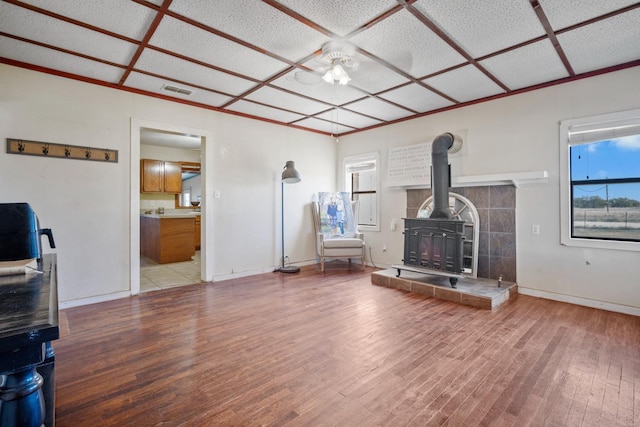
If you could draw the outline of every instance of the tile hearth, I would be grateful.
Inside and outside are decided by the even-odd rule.
[[[484,309],[493,310],[511,298],[517,296],[517,283],[503,281],[498,287],[498,281],[481,278],[476,279],[464,277],[459,279],[456,288],[451,288],[448,277],[414,272],[402,270],[400,277],[396,277],[397,269],[392,268],[384,270],[376,271],[371,274],[371,280],[372,284],[418,293],[441,299]]]

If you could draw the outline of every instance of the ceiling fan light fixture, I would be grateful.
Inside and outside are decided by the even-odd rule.
[[[322,79],[326,82],[333,85],[334,81],[331,68],[323,75]]]
[[[332,84],[336,81],[341,85],[346,85],[351,79],[346,72],[343,67],[339,64],[333,64],[325,73],[322,78],[326,82]]]
[[[334,80],[338,80],[343,77],[346,73],[344,69],[341,65],[337,64],[334,64],[331,70]]]

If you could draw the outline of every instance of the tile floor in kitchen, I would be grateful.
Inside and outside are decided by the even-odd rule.
[[[140,257],[140,271],[141,275],[140,282],[140,292],[146,292],[197,283],[201,283],[200,274],[201,262],[200,255],[200,251],[196,251],[195,255],[191,261],[163,264],[159,264],[154,261],[144,257]]]

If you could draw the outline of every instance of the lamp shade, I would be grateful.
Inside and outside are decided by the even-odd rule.
[[[285,167],[284,171],[282,173],[282,182],[287,183],[296,183],[302,181],[299,172],[295,168],[294,161],[287,161]]]
[[[339,85],[346,85],[351,79],[343,67],[338,63],[334,63],[326,72],[321,78],[326,82],[332,84],[337,81]]]

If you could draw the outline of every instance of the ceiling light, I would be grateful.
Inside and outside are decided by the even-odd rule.
[[[345,85],[351,80],[347,73],[342,66],[342,65],[334,63],[325,73],[322,78],[326,82],[332,84],[336,81],[341,85]]]

